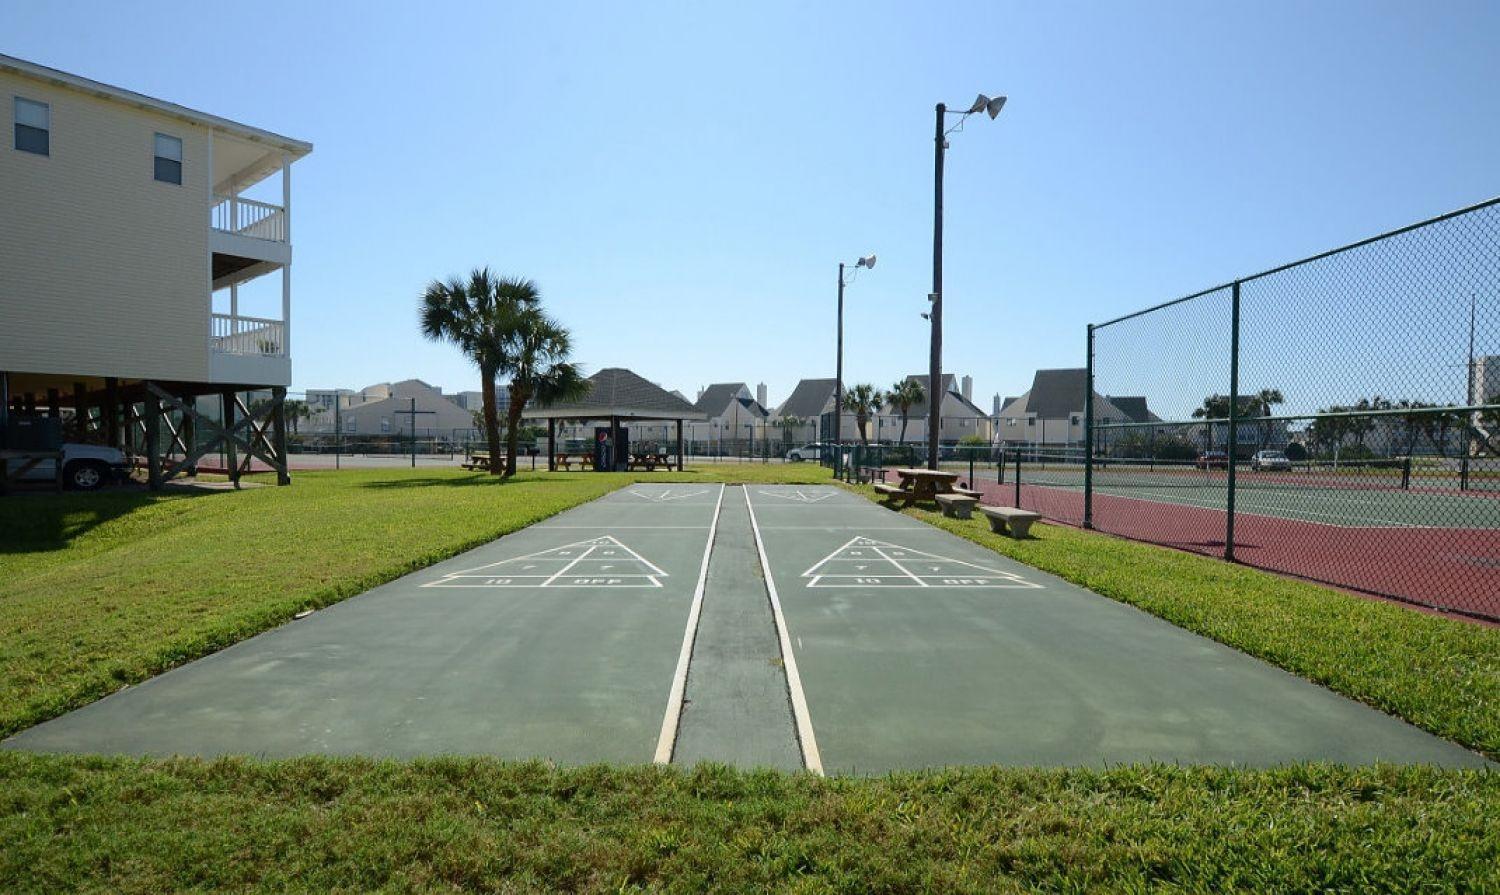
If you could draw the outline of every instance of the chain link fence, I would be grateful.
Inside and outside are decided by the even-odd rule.
[[[1083,449],[1018,456],[1017,499],[1055,519],[1457,613],[1500,620],[1500,200],[1493,200],[1088,328],[1089,430]]]

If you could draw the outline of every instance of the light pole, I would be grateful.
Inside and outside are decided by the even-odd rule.
[[[835,445],[841,442],[842,396],[843,324],[844,291],[847,284],[853,281],[852,277],[846,281],[845,276],[846,263],[840,261],[838,268],[836,359],[836,376],[832,440]],[[858,259],[855,265],[857,275],[858,269],[873,269],[877,257],[872,253]]]
[[[963,113],[950,112],[944,103],[936,104],[934,182],[934,223],[932,289],[928,299],[932,302],[929,378],[928,467],[934,470],[938,469],[942,372],[941,367],[942,332],[942,253],[944,160],[948,134],[960,129],[970,115],[983,111],[992,119],[996,118],[1007,101],[1006,96],[992,98],[980,93],[969,109]],[[949,113],[961,115],[959,121],[950,128],[945,128],[946,117]]]

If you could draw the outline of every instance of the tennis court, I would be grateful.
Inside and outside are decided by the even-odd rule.
[[[1234,554],[1241,563],[1488,618],[1500,613],[1494,597],[1500,593],[1500,481],[1476,474],[1461,491],[1457,473],[1426,470],[1396,460],[1346,464],[1302,463],[1287,471],[1236,470]],[[1191,461],[1099,460],[1094,471],[1093,524],[1100,531],[1213,555],[1224,552],[1229,489],[1225,469],[1200,469]],[[1057,521],[1084,523],[1084,471],[1081,463],[1022,463],[1019,494],[1021,505]],[[1013,467],[1006,483],[979,482],[991,500],[1013,506],[1018,498]]]
[[[718,761],[849,774],[961,764],[1084,765],[1155,761],[1263,766],[1305,760],[1483,765],[1478,755],[1256,660],[832,486],[634,485],[13,736],[5,748],[100,753],[287,756],[320,753],[407,757],[459,753],[547,759],[568,764]]]

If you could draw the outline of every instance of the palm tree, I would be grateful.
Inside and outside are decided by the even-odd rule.
[[[500,474],[503,470],[495,389],[497,375],[511,366],[509,336],[521,310],[536,307],[540,299],[536,286],[529,279],[497,277],[487,268],[475,268],[466,280],[456,276],[444,281],[434,280],[427,287],[421,299],[420,319],[423,336],[435,341],[449,341],[461,349],[479,367],[483,405],[483,423],[489,455],[489,473]]]
[[[904,443],[911,408],[923,404],[927,399],[921,383],[914,379],[905,379],[896,383],[887,396],[889,403],[895,407],[900,415],[901,425],[898,443]]]
[[[1261,430],[1260,449],[1266,449],[1270,441],[1273,427],[1268,418],[1273,415],[1272,407],[1286,402],[1283,393],[1278,389],[1273,388],[1262,390],[1249,401],[1257,415],[1264,418],[1260,425]]]
[[[534,401],[542,405],[579,399],[588,392],[588,383],[577,365],[569,361],[571,350],[571,336],[567,329],[535,307],[527,307],[516,314],[509,324],[507,340],[510,380],[509,423],[507,433],[507,476],[516,474],[520,420],[528,402]],[[536,288],[528,282],[534,294]]]
[[[299,434],[299,421],[311,419],[312,414],[310,406],[304,401],[300,400],[286,399],[283,403],[283,408],[286,420],[290,425],[293,434]]]
[[[862,445],[869,447],[867,426],[871,415],[878,412],[879,408],[885,403],[887,397],[870,384],[858,384],[845,391],[843,398],[844,402],[843,410],[854,414]]]
[[[1226,396],[1216,394],[1205,397],[1202,405],[1191,412],[1192,418],[1206,420],[1204,427],[1206,442],[1206,451],[1213,451],[1213,425],[1215,420],[1228,419],[1230,399]]]

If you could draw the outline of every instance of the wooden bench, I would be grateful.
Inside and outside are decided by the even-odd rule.
[[[485,451],[469,453],[461,465],[463,469],[474,471],[488,470],[489,466],[489,453]]]
[[[914,498],[913,492],[891,484],[879,483],[873,486],[875,492],[883,497],[883,502],[894,505],[897,500],[904,500],[909,504]]]
[[[1011,507],[979,506],[979,511],[988,518],[992,531],[998,534],[1008,534],[1017,539],[1027,537],[1031,524],[1040,519],[1040,514],[1033,512]]]
[[[887,471],[884,467],[876,466],[861,466],[857,468],[857,478],[860,484],[874,482],[877,478],[882,483],[886,482]]]
[[[556,468],[560,468],[564,470],[571,471],[573,464],[577,463],[581,469],[584,462],[582,458],[575,458],[571,455],[564,453],[559,453],[554,456],[554,464]]]
[[[963,519],[971,518],[972,509],[978,504],[978,497],[955,493],[942,493],[935,496],[935,500],[941,508],[944,515],[952,518]]]

